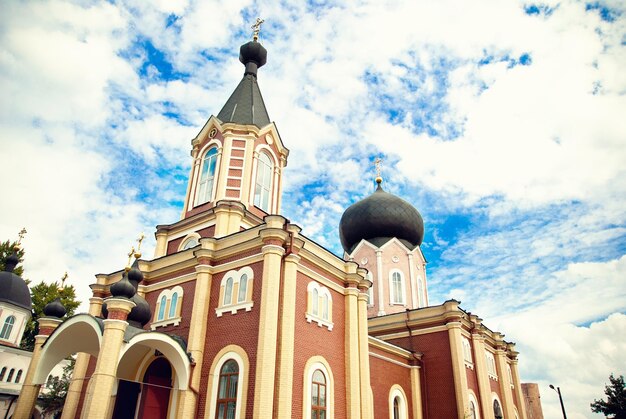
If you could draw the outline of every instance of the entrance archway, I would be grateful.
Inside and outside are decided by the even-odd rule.
[[[165,357],[159,357],[153,361],[147,369],[143,380],[140,405],[137,417],[139,419],[167,419],[172,383],[172,369],[170,364]]]

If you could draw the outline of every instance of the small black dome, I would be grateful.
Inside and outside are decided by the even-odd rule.
[[[129,324],[136,327],[141,328],[150,321],[152,316],[150,307],[146,300],[136,293],[139,284],[143,279],[143,273],[140,271],[138,259],[136,259],[128,273],[128,278],[133,287],[135,292],[131,299],[136,305],[129,314],[128,319]]]
[[[62,318],[68,312],[61,302],[58,296],[56,299],[49,303],[44,307],[43,312],[45,316],[50,317]]]
[[[368,197],[350,206],[343,214],[339,226],[340,240],[345,251],[350,254],[361,240],[366,240],[379,247],[394,237],[398,239],[411,249],[422,243],[424,235],[424,226],[422,217],[412,205],[400,198],[384,191],[379,183],[375,192]]]
[[[12,272],[19,261],[16,250],[10,256],[5,259],[5,270],[0,273],[0,302],[7,302],[31,311],[32,307],[31,295],[28,286],[24,280]]]
[[[112,296],[115,297],[131,299],[135,293],[135,287],[130,282],[126,273],[124,273],[121,279],[117,282],[111,285],[110,290]]]
[[[267,58],[267,50],[257,41],[253,40],[241,46],[240,49],[239,59],[246,67],[245,74],[251,74],[256,76],[257,72],[257,69],[266,64]]]

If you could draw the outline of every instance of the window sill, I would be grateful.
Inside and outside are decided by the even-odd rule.
[[[253,302],[244,302],[225,306],[221,306],[215,309],[217,317],[222,317],[223,313],[229,312],[234,315],[237,311],[245,309],[246,312],[250,312],[253,306]]]
[[[175,318],[171,318],[165,319],[151,323],[150,327],[153,332],[156,328],[161,327],[169,326],[170,325],[177,326],[179,325],[181,321],[181,317],[177,317]]]
[[[315,322],[317,323],[319,327],[324,327],[328,328],[329,331],[332,331],[334,325],[333,323],[316,316],[308,313],[307,312],[306,317],[307,322],[312,323],[310,322]]]
[[[473,370],[474,368],[473,363],[466,361],[465,362],[465,366],[468,368]]]
[[[488,373],[488,375],[489,379],[493,379],[494,381],[498,381],[498,377],[490,373]]]

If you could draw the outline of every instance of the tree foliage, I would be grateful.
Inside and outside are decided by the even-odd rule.
[[[0,270],[4,272],[5,266],[5,260],[12,254],[17,243],[16,240],[12,242],[8,240],[0,243]],[[13,272],[17,275],[22,277],[23,273],[23,266],[17,266]],[[18,258],[20,263],[23,262],[24,250],[20,248],[17,253]]]
[[[604,399],[596,400],[591,404],[591,410],[595,413],[601,413],[605,415],[605,417],[615,419],[626,419],[626,387],[623,374],[616,378],[612,373],[609,378],[610,382],[610,385],[606,385],[604,391],[607,397],[606,402]]]
[[[62,411],[70,384],[72,372],[75,364],[75,359],[70,357],[70,361],[63,369],[63,373],[61,377],[50,375],[46,383],[45,389],[41,394],[38,401],[39,405],[46,416],[51,415],[57,416]]]
[[[37,319],[43,316],[43,310],[46,305],[58,297],[67,311],[66,317],[72,316],[80,303],[76,298],[75,290],[73,286],[66,286],[59,290],[60,283],[56,282],[48,284],[41,281],[39,284],[30,287],[31,292],[32,306],[33,310],[32,317],[26,325],[24,335],[21,344],[22,348],[30,350],[34,349],[35,337],[39,331]]]

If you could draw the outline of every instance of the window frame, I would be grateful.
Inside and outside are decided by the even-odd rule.
[[[404,274],[401,270],[397,269],[392,269],[389,273],[389,289],[390,305],[402,305],[406,306],[407,302],[406,295],[406,282]],[[398,276],[399,280],[400,299],[397,298],[395,286],[394,284],[396,275]]]
[[[320,412],[324,412],[324,416],[327,416],[328,406],[327,400],[328,398],[327,393],[328,395],[328,380],[321,369],[315,369],[312,374],[311,383],[311,398],[310,402],[311,408],[311,416],[314,416],[313,411],[317,412],[315,416],[320,417]],[[324,403],[320,404],[320,390],[322,387],[324,390],[324,398],[323,396]],[[323,381],[316,381],[316,373],[322,376]],[[313,397],[314,393],[317,393],[317,404],[314,404]]]
[[[303,405],[302,403],[303,412],[302,419],[311,419],[312,405],[311,406],[312,396],[312,381],[314,373],[319,370],[324,376],[326,380],[326,419],[334,419],[334,378],[329,364],[322,356],[313,356],[306,362],[303,377]]]
[[[394,412],[394,405],[396,400],[398,400],[398,415],[397,419],[408,419],[408,406],[407,397],[405,392],[403,388],[398,384],[393,384],[390,389],[388,399],[389,417],[395,419]]]
[[[469,417],[471,418],[469,419],[480,419],[480,409],[477,398],[471,390],[468,393],[468,410],[470,414],[472,411],[470,406],[473,405],[474,407],[474,418]]]
[[[474,365],[473,361],[472,350],[470,341],[467,337],[463,336],[462,337],[462,341],[464,360],[465,366],[471,369],[474,369]]]
[[[256,170],[254,182],[253,197],[253,205],[267,213],[271,213],[273,206],[273,182],[275,163],[273,156],[263,149],[262,151],[258,151],[258,155],[256,165]],[[263,205],[263,200],[264,196],[267,200],[266,206]],[[267,173],[268,179],[264,178],[260,179],[261,176],[265,176]],[[261,159],[266,157],[267,161]]]
[[[156,306],[154,312],[154,317],[150,327],[153,332],[157,327],[174,326],[178,326],[182,319],[182,306],[184,299],[184,291],[180,284],[171,288],[162,290],[156,300]],[[174,305],[172,301],[174,295],[177,295],[176,300]],[[163,303],[165,299],[165,305]]]
[[[10,340],[14,325],[15,325],[16,317],[15,315],[10,315],[6,317],[1,330],[0,333],[0,339],[9,340]]]
[[[319,327],[325,327],[330,331],[332,331],[334,324],[332,320],[332,296],[328,288],[321,285],[315,281],[311,281],[307,286],[307,309],[305,314],[305,318],[308,323],[316,322]]]
[[[498,381],[497,371],[497,367],[496,367],[494,354],[485,349],[485,357],[487,369],[488,374],[489,378],[493,379],[496,381]]]
[[[216,403],[215,412],[215,418],[218,419],[218,412],[221,404],[226,406],[225,411],[226,415],[225,418],[229,417],[228,416],[228,406],[230,402],[234,401],[235,405],[234,408],[234,412],[238,411],[237,410],[237,396],[240,385],[239,379],[240,375],[239,365],[236,360],[230,358],[223,363],[220,369],[218,377],[218,383]],[[230,388],[231,384],[231,378],[236,376],[237,380],[234,398],[230,397],[220,398],[220,391],[222,388],[222,377],[226,377],[226,392],[228,392]],[[237,367],[237,371],[232,373],[225,373],[224,369],[229,363],[233,363]]]
[[[221,350],[215,357],[209,372],[207,392],[207,409],[205,413],[205,418],[215,418],[217,413],[217,401],[219,386],[219,379],[221,370],[224,364],[230,360],[234,360],[238,364],[239,370],[239,375],[235,413],[235,419],[242,419],[247,417],[246,413],[248,389],[249,371],[249,362],[247,354],[242,348],[236,345],[228,345]]]
[[[207,203],[213,201],[215,194],[217,176],[219,171],[219,166],[218,168],[220,150],[218,145],[212,143],[202,154],[200,168],[198,175],[195,202],[195,206],[199,206]],[[210,158],[215,156],[214,169],[212,174],[203,179],[204,170],[206,165],[211,163]],[[204,184],[208,184],[210,179],[211,188],[210,192],[203,188]],[[207,156],[209,158],[208,164],[207,162]],[[212,156],[209,156],[210,152]],[[210,165],[208,170],[210,170]]]
[[[254,305],[253,296],[254,272],[250,266],[246,266],[240,269],[228,271],[221,280],[218,306],[215,310],[217,317],[221,317],[224,313],[229,312],[233,315],[242,310],[251,311]],[[240,300],[240,292],[241,279],[246,276],[246,291],[244,300]],[[226,301],[228,281],[232,278],[232,283],[231,296],[230,300]]]

